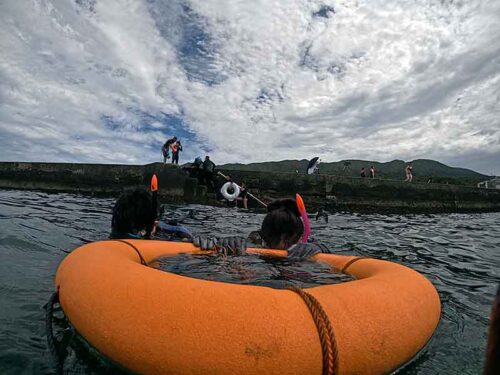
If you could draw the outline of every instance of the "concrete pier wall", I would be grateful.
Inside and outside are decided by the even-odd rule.
[[[500,211],[500,191],[453,185],[404,183],[404,181],[350,177],[329,175],[299,175],[292,173],[278,173],[225,171],[232,176],[233,180],[239,182],[244,181],[253,192],[257,193],[260,197],[268,200],[273,198],[285,196],[292,196],[297,192],[301,193],[310,205],[323,207],[333,210],[341,210],[367,212],[473,212]]]
[[[197,180],[190,178],[177,167],[170,165],[163,165],[159,163],[150,164],[142,166],[136,165],[83,164],[69,163],[36,163],[14,162],[2,162],[0,166],[0,188],[9,189],[27,189],[52,191],[56,192],[60,191],[80,193],[103,194],[119,194],[122,190],[137,187],[148,187],[153,173],[157,173],[162,194],[171,199],[181,201],[196,196],[197,190]],[[206,199],[206,193],[203,188],[202,198]]]
[[[250,191],[264,201],[280,197],[294,196],[296,192],[300,193],[310,208],[324,207],[330,210],[389,213],[394,212],[473,212],[500,211],[500,191],[450,185],[430,184],[411,184],[400,181],[382,179],[356,178],[327,175],[300,175],[293,173],[279,173],[240,171],[221,171],[231,175],[236,183],[245,182]],[[157,173],[160,188],[159,192],[162,202],[217,204],[214,192],[207,192],[207,188],[196,179],[188,176],[187,172],[176,166],[157,163],[141,166],[133,165],[3,162],[0,166],[0,189],[21,189],[92,194],[118,195],[122,190],[139,186],[148,187],[152,174]],[[259,206],[250,199],[249,204],[254,207]],[[220,185],[224,181],[220,178]]]

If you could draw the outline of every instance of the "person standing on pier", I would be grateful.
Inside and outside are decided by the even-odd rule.
[[[406,166],[405,171],[406,177],[405,182],[412,182],[413,177],[412,170],[412,164],[411,162]]]
[[[163,163],[166,164],[166,160],[170,158],[169,151],[170,153],[170,146],[176,142],[177,141],[177,137],[175,136],[172,138],[167,140],[163,146],[162,147],[162,152],[164,160]]]
[[[238,205],[238,201],[242,201],[243,208],[248,209],[248,196],[247,198],[248,192],[246,186],[244,182],[243,181],[240,187],[240,193],[237,199],[236,198],[236,202],[235,206],[237,207]]]
[[[370,178],[375,178],[375,169],[373,165],[370,167]]]
[[[172,164],[178,164],[179,162],[179,152],[182,151],[182,145],[180,140],[178,140],[173,144],[171,145],[172,153]]]
[[[216,192],[215,175],[214,176],[215,170],[215,164],[211,161],[209,156],[207,155],[203,163],[203,173],[204,179],[206,186],[212,190],[212,191]]]

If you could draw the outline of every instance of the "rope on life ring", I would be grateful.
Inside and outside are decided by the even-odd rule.
[[[222,187],[220,191],[224,198],[231,202],[238,198],[238,197],[240,193],[240,188],[236,183],[228,181]],[[228,191],[231,187],[234,191],[231,195]]]
[[[303,299],[311,314],[317,329],[322,349],[323,364],[322,375],[337,375],[339,370],[338,351],[336,340],[332,326],[328,316],[318,300],[311,294],[302,289],[293,286],[288,289],[298,294]]]

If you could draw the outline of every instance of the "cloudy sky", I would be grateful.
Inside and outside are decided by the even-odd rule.
[[[327,162],[348,159],[383,160],[429,158],[491,174],[500,174],[500,0],[348,0],[344,1],[288,0],[18,0],[0,1],[0,160],[124,163],[147,163],[160,160],[162,143],[173,134],[185,141],[181,162],[208,153],[216,163],[310,158],[317,155]]]

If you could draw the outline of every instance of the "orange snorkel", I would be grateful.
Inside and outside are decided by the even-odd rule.
[[[304,202],[301,196],[297,193],[296,194],[296,201],[297,207],[300,213],[304,226],[304,232],[301,239],[301,242],[306,243],[307,243],[309,235],[310,235],[310,224]]]
[[[159,191],[158,190],[158,182],[156,174],[153,174],[152,178],[151,179],[151,189],[150,187],[151,192]]]
[[[155,221],[157,220],[158,212],[158,196],[157,198],[158,190],[158,182],[156,174],[153,174],[152,178],[151,179],[151,184],[150,188],[152,195],[152,213]]]

